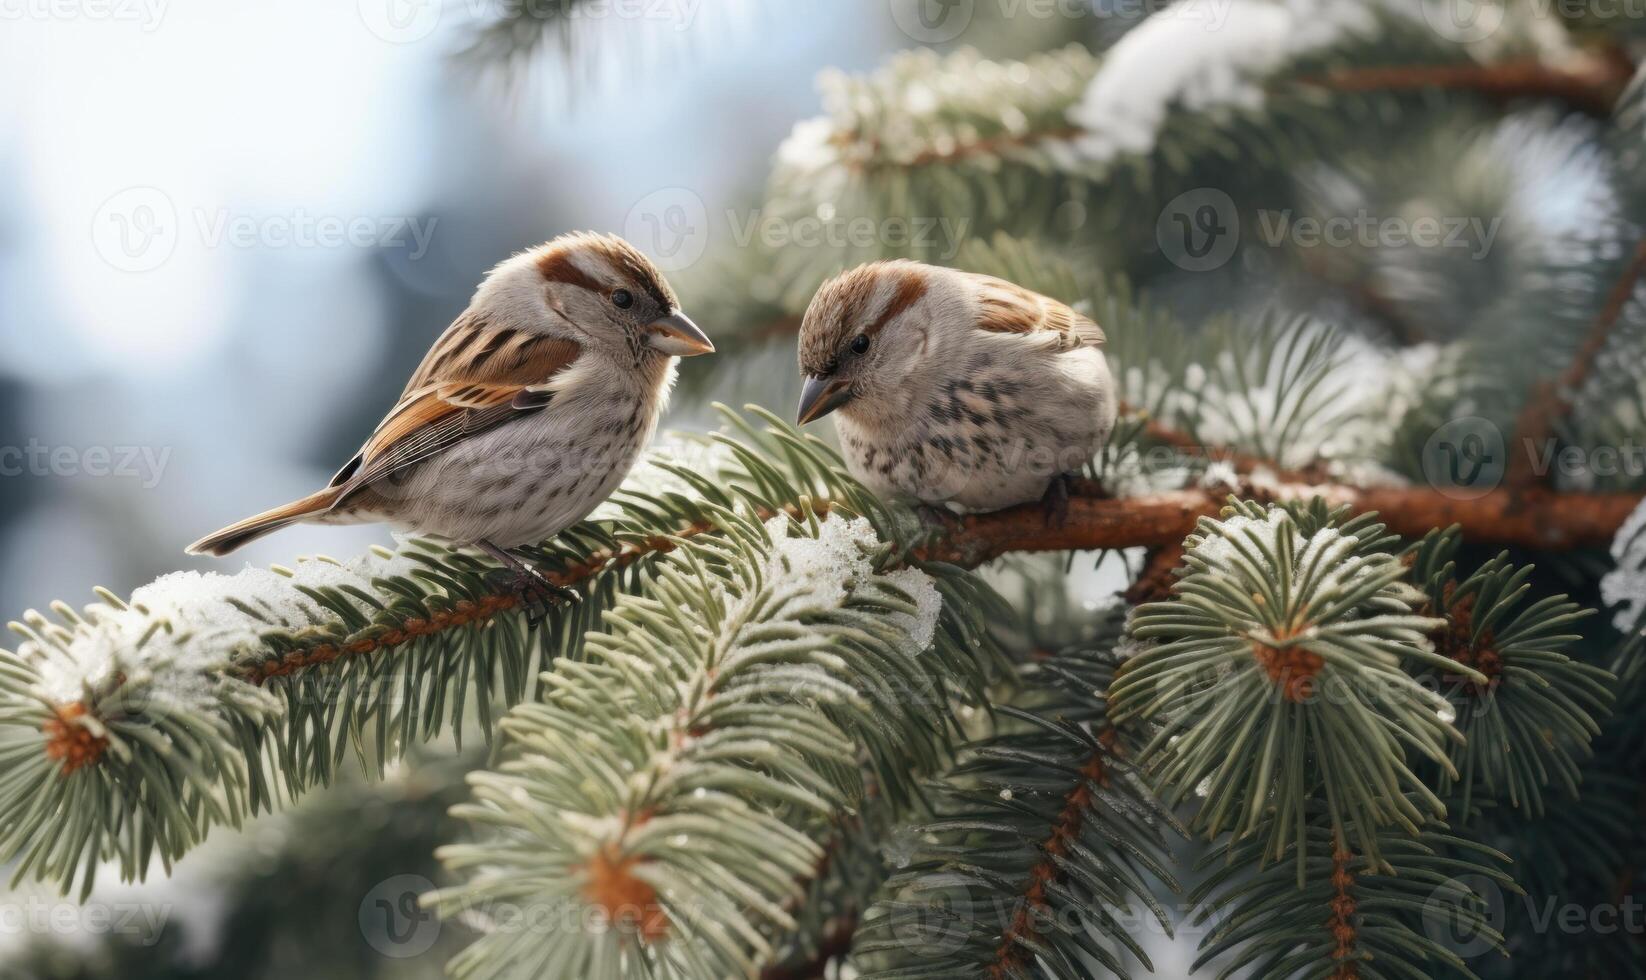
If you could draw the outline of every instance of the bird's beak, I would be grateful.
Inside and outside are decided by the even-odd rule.
[[[797,424],[803,425],[827,415],[849,402],[852,396],[848,382],[830,377],[808,376],[804,383],[797,415]]]
[[[715,352],[715,346],[696,324],[683,313],[675,311],[650,323],[645,328],[645,344],[666,354],[685,357]]]

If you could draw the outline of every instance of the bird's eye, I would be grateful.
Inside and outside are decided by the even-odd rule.
[[[617,289],[612,293],[611,298],[612,303],[620,309],[628,309],[633,305],[634,299],[631,293],[624,289]]]
[[[869,349],[871,341],[869,337],[865,334],[858,334],[851,342],[850,349],[855,353],[860,355],[864,353]]]

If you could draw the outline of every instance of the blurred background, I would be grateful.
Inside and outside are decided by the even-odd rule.
[[[659,259],[696,320],[732,355],[690,365],[666,426],[708,426],[710,400],[792,406],[794,318],[823,273],[884,253],[951,262],[998,231],[1037,233],[1078,266],[1125,274],[1159,306],[1189,321],[1269,309],[1333,324],[1381,431],[1422,421],[1430,370],[1450,378],[1447,412],[1510,423],[1506,378],[1449,370],[1482,338],[1517,355],[1504,372],[1538,369],[1546,322],[1582,323],[1632,244],[1635,147],[1618,148],[1604,121],[1628,80],[1643,9],[1553,3],[1164,0],[609,0],[298,0],[230,4],[193,0],[0,0],[0,469],[0,607],[8,616],[105,586],[121,594],[175,568],[233,570],[319,552],[347,557],[390,538],[385,529],[294,527],[222,562],[183,556],[182,545],[207,531],[320,486],[358,446],[488,268],[511,253],[575,228],[619,232]],[[400,904],[436,873],[428,852],[460,833],[444,814],[479,758],[430,749],[381,786],[342,785],[237,836],[221,832],[173,873],[136,888],[104,883],[87,907],[26,890],[0,909],[0,977],[435,977],[464,932]],[[1389,95],[1279,98],[1260,116],[1266,71],[1324,71],[1337,60],[1417,69]],[[1003,188],[1041,187],[996,200],[964,173],[863,189],[838,185],[841,169],[943,162],[981,132]],[[808,245],[801,221],[893,212],[931,221],[915,247],[879,226],[866,243]],[[1538,66],[1553,74],[1474,88],[1421,72],[1427,64]],[[1132,79],[1093,78],[1089,61],[1164,10],[1179,19],[1107,63]],[[1125,584],[1123,566],[1074,574],[1064,587],[1076,605]],[[1159,939],[1158,976],[1184,975],[1193,953]],[[1382,454],[1379,472],[1416,477],[1423,465]],[[1012,137],[1050,131],[1033,153],[1015,152]],[[1246,230],[1226,251],[1215,233],[1233,220]],[[1261,431],[1263,406],[1230,427]],[[1345,237],[1318,247],[1332,217]]]

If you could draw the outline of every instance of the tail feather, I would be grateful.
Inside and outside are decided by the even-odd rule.
[[[204,554],[223,557],[257,538],[330,509],[336,504],[341,494],[340,488],[330,487],[309,496],[251,517],[224,528],[193,543],[185,551],[190,554]]]

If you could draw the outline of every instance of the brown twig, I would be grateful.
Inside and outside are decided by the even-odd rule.
[[[1093,786],[1107,786],[1109,746],[1114,742],[1113,730],[1104,732],[1103,744],[1079,770],[1080,779],[1064,797],[1064,804],[1052,824],[1049,836],[1041,845],[1043,856],[1028,872],[1016,911],[1001,936],[992,962],[983,973],[992,980],[1018,976],[1032,961],[1032,949],[1039,941],[1043,926],[1042,919],[1051,913],[1048,890],[1063,877],[1059,862],[1079,840],[1094,795]]]
[[[1148,554],[1143,567],[1134,581],[1122,595],[1131,606],[1168,598],[1172,584],[1177,580],[1174,573],[1184,557],[1185,549],[1180,543],[1152,549]]]
[[[1470,499],[1460,499],[1426,487],[1358,488],[1334,484],[1280,484],[1251,489],[1251,496],[1279,502],[1320,496],[1332,505],[1347,505],[1356,512],[1376,511],[1392,532],[1416,538],[1435,528],[1458,524],[1471,543],[1543,550],[1567,550],[1608,545],[1617,530],[1642,499],[1639,493],[1553,493],[1516,494],[1501,488]],[[949,530],[939,541],[918,553],[918,557],[974,567],[1009,552],[1063,551],[1166,546],[1180,543],[1194,528],[1199,516],[1216,514],[1226,502],[1226,495],[1208,490],[1182,490],[1121,499],[1107,499],[1078,492],[1070,499],[1068,518],[1061,527],[1048,526],[1041,506],[1027,505],[1002,512],[944,518]]]
[[[1297,83],[1348,92],[1397,91],[1436,89],[1473,92],[1495,100],[1545,98],[1564,103],[1577,110],[1596,116],[1608,116],[1633,75],[1633,66],[1625,52],[1613,45],[1579,54],[1567,64],[1553,64],[1537,59],[1521,59],[1490,64],[1418,65],[1339,69],[1318,77],[1297,79]]]
[[[412,619],[393,629],[343,645],[321,642],[311,647],[292,650],[279,657],[236,667],[231,672],[232,676],[256,684],[347,655],[361,656],[401,645],[419,637],[481,622],[517,608],[521,599],[511,592],[499,592],[475,599],[458,601],[450,611],[436,614],[428,619]],[[623,569],[648,556],[667,553],[676,547],[675,541],[667,537],[654,537],[614,550],[598,551],[561,569],[544,571],[543,578],[558,588],[573,588],[606,571]],[[713,525],[698,523],[682,529],[675,537],[688,538],[713,530]],[[826,514],[826,507],[820,507],[818,512]]]
[[[1507,476],[1507,485],[1521,491],[1539,483],[1539,476],[1533,464],[1537,447],[1551,438],[1556,425],[1572,408],[1572,400],[1592,371],[1639,282],[1646,273],[1646,238],[1642,238],[1610,292],[1606,301],[1565,371],[1556,378],[1535,384],[1517,421]]]
[[[1334,894],[1330,904],[1331,914],[1326,924],[1335,942],[1333,958],[1338,964],[1331,976],[1331,980],[1358,980],[1358,970],[1356,913],[1357,905],[1351,890],[1355,878],[1349,867],[1354,855],[1340,844],[1333,852],[1333,872],[1331,878]]]

